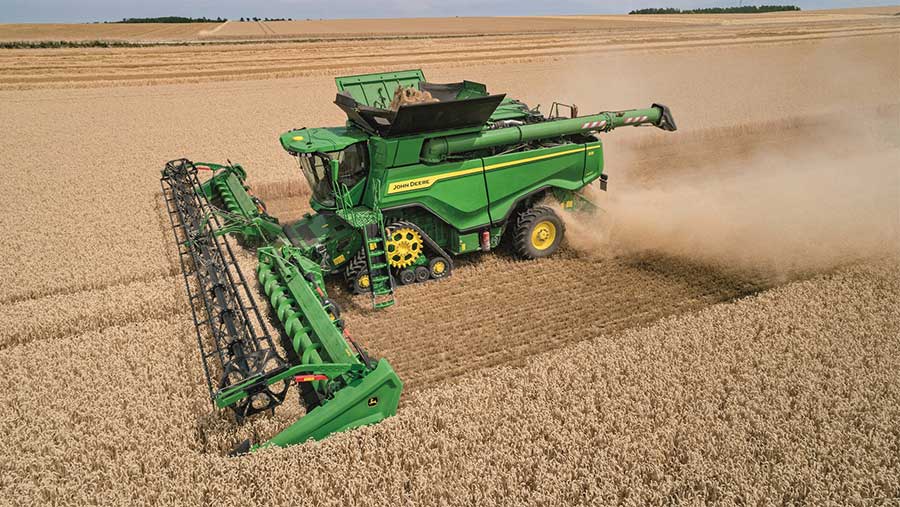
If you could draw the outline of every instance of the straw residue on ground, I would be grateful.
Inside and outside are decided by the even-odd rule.
[[[358,57],[372,49],[361,41],[317,45],[312,76],[264,81],[223,81],[259,63],[257,76],[295,75],[299,55],[312,46],[290,45],[42,51],[0,54],[0,80],[14,87],[20,79],[67,86],[80,74],[79,90],[2,90],[0,117],[13,127],[0,141],[7,163],[0,247],[0,408],[0,487],[9,503],[133,505],[239,503],[349,505],[385,504],[649,504],[680,500],[754,503],[871,503],[898,497],[898,274],[896,258],[813,273],[777,278],[744,266],[723,266],[654,244],[654,251],[600,257],[565,248],[557,258],[531,263],[515,262],[503,253],[460,260],[449,280],[401,289],[397,306],[380,314],[333,286],[355,337],[394,363],[408,387],[399,415],[383,424],[312,444],[230,460],[223,455],[240,438],[271,435],[301,414],[294,403],[242,427],[211,409],[160,191],[158,170],[172,157],[244,163],[250,184],[280,217],[295,218],[308,209],[308,194],[293,162],[278,146],[277,135],[293,127],[338,125],[345,119],[334,105],[333,75],[420,65],[434,82],[473,79],[530,104],[573,101],[585,112],[667,103],[681,127],[674,135],[651,129],[622,129],[604,136],[611,196],[635,195],[665,181],[686,182],[701,175],[738,179],[748,150],[781,151],[820,135],[821,114],[837,114],[840,132],[860,127],[855,115],[878,115],[896,106],[899,69],[892,20],[872,22],[716,33],[681,28],[651,41],[642,32],[606,53],[608,34],[534,34],[424,42],[403,58],[382,49],[383,61]],[[137,85],[159,78],[175,85],[101,89],[103,75]],[[522,51],[528,41],[548,46],[543,53]],[[842,144],[849,153],[878,145]],[[334,58],[350,45],[356,53],[344,60]],[[598,67],[611,77],[597,82]]]
[[[234,459],[198,452],[200,433],[194,429],[206,410],[198,366],[186,322],[132,324],[58,340],[52,348],[13,347],[0,357],[4,375],[0,392],[0,448],[4,449],[0,482],[7,495],[23,504],[67,504],[240,503],[246,505],[276,505],[302,501],[319,505],[380,505],[384,503],[444,505],[583,505],[721,501],[746,504],[884,502],[899,495],[900,347],[900,275],[895,258],[882,263],[853,267],[736,302],[665,320],[649,327],[614,335],[594,334],[590,341],[539,358],[520,369],[506,367],[482,372],[463,381],[410,395],[398,416],[381,424],[316,443]],[[21,378],[41,378],[23,391]]]

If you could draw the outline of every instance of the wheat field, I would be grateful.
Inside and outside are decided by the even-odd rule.
[[[429,36],[400,21],[313,22],[319,41],[288,41],[306,21],[225,25],[214,34],[155,32],[82,33],[80,27],[56,27],[56,38],[209,39],[217,44],[102,48],[0,49],[0,121],[9,127],[0,140],[6,170],[0,246],[0,453],[0,504],[19,505],[385,505],[582,505],[741,504],[884,505],[900,502],[900,247],[900,58],[900,20],[885,9],[744,17],[545,17],[523,30],[521,19],[444,20]],[[349,330],[371,352],[390,361],[406,385],[398,414],[383,423],[311,443],[229,459],[228,451],[245,437],[268,438],[303,414],[293,401],[242,426],[210,407],[190,314],[160,191],[159,172],[169,158],[242,162],[251,186],[275,215],[292,220],[308,210],[309,192],[276,137],[291,127],[337,125],[345,119],[333,103],[333,75],[420,65],[432,81],[474,80],[533,105],[575,101],[583,112],[667,104],[680,130],[621,129],[604,136],[610,191],[595,196],[607,211],[596,217],[566,215],[568,241],[554,258],[522,263],[504,251],[459,259],[450,279],[399,289],[397,306],[378,312],[334,281],[328,290],[341,305]],[[2,40],[41,40],[51,37],[36,28],[0,26]],[[255,29],[286,40],[230,44],[227,37],[255,37]],[[397,51],[392,36],[423,37]],[[355,38],[381,37],[378,48]]]

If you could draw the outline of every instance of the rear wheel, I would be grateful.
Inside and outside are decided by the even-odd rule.
[[[563,222],[549,206],[536,206],[521,212],[517,218],[514,239],[514,248],[518,256],[525,259],[535,259],[549,256],[556,252],[564,236],[565,230]]]

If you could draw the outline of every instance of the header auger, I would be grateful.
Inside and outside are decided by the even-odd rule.
[[[566,209],[594,207],[579,192],[595,180],[606,191],[602,144],[597,134],[626,126],[655,126],[671,132],[676,129],[670,110],[663,105],[577,117],[577,108],[569,106],[572,118],[545,115],[516,100],[488,93],[484,85],[468,81],[443,85],[426,82],[420,70],[338,77],[336,104],[349,116],[342,127],[294,129],[280,136],[281,145],[296,161],[311,190],[311,213],[284,225],[267,213],[264,203],[250,192],[242,166],[194,163],[183,158],[166,164],[161,181],[178,248],[211,399],[216,407],[232,409],[238,421],[282,404],[291,385],[297,385],[307,415],[271,439],[256,446],[284,446],[377,422],[396,413],[403,384],[386,360],[371,358],[344,330],[339,307],[327,296],[325,279],[340,275],[354,293],[369,293],[376,308],[393,306],[396,287],[451,276],[454,256],[491,250],[507,239],[518,256],[528,259],[550,256],[558,249],[565,232],[561,218],[543,201],[554,198]],[[235,259],[233,241],[257,250],[257,284],[248,282]],[[267,298],[268,321],[256,301]],[[406,86],[418,92],[397,94]],[[268,322],[275,323],[276,335],[272,336]],[[398,94],[408,99],[393,103]]]

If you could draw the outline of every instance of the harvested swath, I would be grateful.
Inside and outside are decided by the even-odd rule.
[[[721,29],[736,23],[759,25],[795,25],[803,23],[823,25],[850,24],[854,21],[873,21],[896,12],[896,7],[849,9],[756,15],[724,15],[634,16],[612,15],[496,17],[337,19],[313,19],[286,21],[243,21],[231,20],[221,24],[213,23],[168,24],[164,23],[42,24],[0,24],[0,40],[62,40],[175,41],[216,39],[241,40],[252,38],[277,39],[285,37],[314,37],[333,38],[387,36],[401,38],[418,35],[440,35],[449,36],[489,34],[516,34],[526,32],[557,33],[582,33],[592,30],[619,31],[662,30],[676,28],[684,29],[693,25]]]
[[[287,505],[302,501],[323,505],[399,503],[458,505],[648,504],[713,501],[751,503],[805,502],[814,504],[894,497],[900,487],[896,440],[900,430],[900,345],[895,338],[900,332],[900,271],[894,258],[882,264],[856,267],[617,335],[594,334],[592,340],[542,357],[520,369],[505,367],[467,376],[466,381],[410,395],[398,416],[374,427],[332,437],[327,441],[233,459],[200,453],[205,417],[204,389],[197,381],[190,327],[151,321],[65,339],[45,351],[18,346],[0,357],[4,375],[0,391],[0,446],[5,454],[0,482],[9,496],[25,506],[51,502],[144,505],[156,502]],[[25,376],[43,379],[23,393],[14,382]]]
[[[415,36],[414,44],[399,42],[392,35],[373,41],[307,38],[276,44],[253,44],[131,48],[15,49],[0,55],[0,88],[8,89],[112,86],[256,79],[318,75],[329,77],[341,71],[359,72],[425,66],[445,67],[544,61],[576,55],[596,55],[600,53],[627,58],[636,50],[693,50],[699,46],[771,43],[833,39],[883,34],[883,45],[897,39],[898,28],[891,18],[873,17],[853,24],[816,25],[804,23],[788,24],[768,29],[733,25],[723,28],[702,27],[688,30],[681,26],[669,24],[661,30],[645,26],[647,31],[630,29],[548,33],[530,30],[503,35],[492,32],[467,37]]]
[[[201,24],[182,24],[148,23],[133,24],[117,23],[85,23],[81,24],[0,24],[0,40],[9,41],[58,41],[62,40],[73,41],[106,40],[163,40],[196,38],[201,30],[217,25]]]
[[[551,351],[591,337],[594,330],[613,332],[649,323],[669,315],[678,314],[747,295],[767,287],[767,282],[751,273],[729,272],[676,259],[652,255],[591,259],[571,251],[561,251],[559,255],[538,261],[516,261],[505,252],[459,261],[451,279],[400,288],[398,294],[398,304],[385,312],[372,311],[368,297],[361,296],[350,299],[335,290],[331,291],[342,306],[350,332],[380,357],[388,358],[404,382],[408,392],[458,378],[470,372],[498,364],[520,364],[529,357]]]
[[[457,264],[451,279],[404,287],[398,291],[398,304],[387,311],[373,311],[369,295],[350,296],[338,280],[329,287],[330,296],[339,303],[350,334],[374,356],[387,358],[404,382],[405,395],[439,384],[466,380],[474,372],[501,364],[521,365],[529,358],[591,338],[598,331],[611,333],[648,324],[667,316],[684,313],[757,292],[769,285],[765,278],[751,272],[729,272],[663,256],[644,255],[610,259],[590,259],[565,250],[557,256],[537,262],[519,262],[500,252]],[[251,426],[239,427],[224,419],[216,417],[206,430],[207,439],[215,442],[223,454],[243,438],[270,438],[289,421],[279,413],[276,425],[255,420]],[[256,257],[240,249],[238,259],[245,274],[256,267]],[[278,336],[277,327],[269,320],[271,336]],[[264,304],[267,297],[258,290],[257,299]],[[579,298],[575,294],[590,294]]]
[[[387,311],[372,311],[369,295],[350,297],[339,278],[329,285],[329,293],[340,305],[350,333],[374,356],[387,358],[404,381],[406,393],[459,379],[474,371],[501,364],[522,364],[528,358],[590,338],[595,330],[611,333],[652,322],[666,316],[687,312],[756,292],[771,284],[757,272],[730,272],[664,256],[645,255],[617,258],[590,258],[565,250],[553,258],[530,262],[515,261],[506,252],[459,260],[453,276],[448,280],[404,287],[398,291],[398,304]],[[225,452],[245,438],[270,438],[289,421],[279,413],[275,425],[255,419],[250,426],[238,427],[224,418],[212,418],[204,431],[213,447]],[[257,257],[244,249],[237,248],[238,261],[245,276],[255,270]],[[256,299],[263,305],[268,300],[257,285]],[[277,328],[270,319],[268,331],[277,338]],[[590,293],[590,297],[578,298],[573,295]]]

